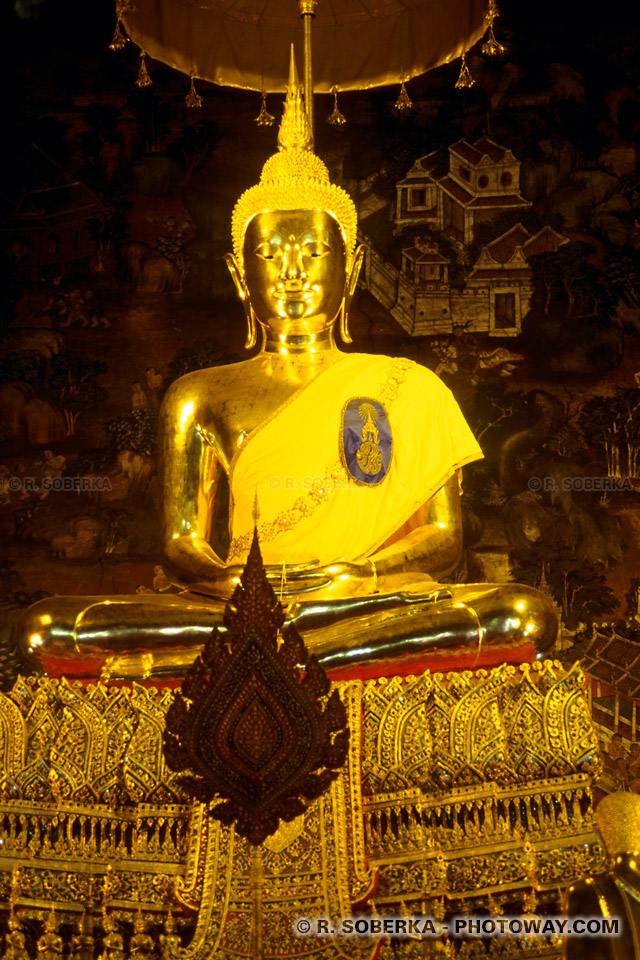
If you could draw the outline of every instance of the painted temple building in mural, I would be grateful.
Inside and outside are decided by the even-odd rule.
[[[473,240],[476,227],[507,211],[519,210],[526,211],[531,205],[520,193],[520,163],[510,151],[484,136],[472,145],[463,139],[448,147],[449,167],[447,175],[437,180],[433,174],[439,159],[436,151],[417,159],[405,178],[397,184],[397,202],[395,226],[397,232],[405,226],[428,222],[449,234],[460,243],[467,244]]]
[[[452,285],[450,278],[451,263],[432,241],[418,238],[402,252],[400,269],[386,260],[375,248],[375,242],[363,235],[370,248],[364,276],[367,288],[390,312],[406,332],[413,336],[450,333],[455,329],[501,337],[514,337],[520,333],[533,291],[533,273],[529,261],[530,257],[556,250],[569,239],[547,225],[533,235],[520,222],[485,246],[461,286]],[[400,234],[404,228],[420,226],[446,234],[460,249],[475,240],[477,225],[488,223],[507,212],[526,212],[532,204],[520,194],[520,163],[511,152],[485,136],[472,145],[462,139],[448,148],[449,172],[439,179],[435,174],[438,158],[435,151],[416,160],[404,179],[398,182],[393,232]]]

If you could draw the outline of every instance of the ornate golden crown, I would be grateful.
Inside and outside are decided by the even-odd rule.
[[[357,217],[354,203],[344,190],[330,181],[327,166],[311,151],[311,136],[292,49],[289,79],[283,117],[278,138],[278,152],[269,158],[263,166],[260,182],[243,193],[235,206],[232,218],[232,232],[234,251],[238,263],[243,267],[242,251],[245,232],[251,219],[259,213],[275,210],[324,210],[333,216],[341,227],[349,260],[353,255],[356,244]]]

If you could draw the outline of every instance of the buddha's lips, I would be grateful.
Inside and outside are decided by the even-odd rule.
[[[313,290],[306,290],[285,291],[279,290],[275,293],[277,299],[285,303],[294,302],[307,302],[313,297]]]

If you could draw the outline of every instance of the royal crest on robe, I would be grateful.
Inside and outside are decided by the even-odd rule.
[[[356,483],[372,486],[380,484],[386,477],[391,461],[393,443],[390,423],[386,412],[381,403],[370,398],[355,398],[348,401],[343,410],[341,424],[341,459],[350,476]]]

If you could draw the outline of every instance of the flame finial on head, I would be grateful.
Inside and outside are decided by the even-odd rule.
[[[311,136],[306,109],[302,94],[302,85],[299,81],[295,59],[293,43],[291,47],[289,77],[283,117],[281,123],[278,136],[278,147],[279,151],[295,149],[306,150],[311,150]]]
[[[262,212],[278,210],[324,210],[333,216],[341,227],[349,261],[353,256],[356,244],[357,216],[354,203],[342,188],[330,182],[328,168],[311,150],[311,133],[302,95],[302,87],[299,81],[292,47],[289,78],[283,116],[278,137],[278,151],[267,160],[263,167],[259,183],[245,191],[236,204],[232,218],[232,230],[234,253],[241,270],[243,266],[242,247],[247,226],[252,218]]]

